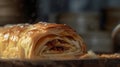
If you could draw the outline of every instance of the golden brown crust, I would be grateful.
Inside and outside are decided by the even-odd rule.
[[[0,57],[7,58],[26,58],[30,59],[33,58],[33,59],[37,57],[38,58],[45,57],[49,58],[54,55],[55,56],[57,56],[57,54],[53,55],[55,54],[46,54],[46,52],[49,52],[52,48],[53,50],[54,45],[51,46],[53,47],[49,47],[45,45],[49,42],[51,42],[56,40],[59,42],[55,43],[59,45],[56,46],[60,46],[58,50],[59,51],[61,49],[64,49],[64,47],[69,47],[68,53],[58,53],[59,56],[66,56],[72,54],[70,55],[74,54],[72,55],[77,54],[82,54],[86,52],[85,45],[85,44],[82,39],[73,29],[68,26],[64,24],[47,23],[39,22],[41,23],[31,24],[21,24],[6,26],[0,28]],[[64,44],[64,46],[62,46],[57,43]],[[73,51],[72,53],[69,51]],[[55,48],[58,49],[58,47]],[[55,49],[54,51],[56,51]],[[64,50],[63,52],[65,52]],[[66,42],[63,42],[64,41]],[[69,45],[70,44],[72,45]],[[61,47],[63,47],[61,48],[60,47]],[[43,49],[44,48],[46,49]],[[77,52],[74,52],[75,51]]]

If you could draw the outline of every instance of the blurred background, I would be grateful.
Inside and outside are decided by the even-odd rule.
[[[85,41],[87,45],[87,50],[91,50],[98,53],[107,53],[120,52],[120,46],[119,42],[120,40],[118,37],[114,42],[114,38],[111,37],[112,32],[116,25],[118,25],[120,22],[120,0],[0,0],[0,25],[10,24],[23,23],[35,23],[39,21],[46,21],[50,23],[60,23],[67,24],[73,28],[74,29],[82,36]]]

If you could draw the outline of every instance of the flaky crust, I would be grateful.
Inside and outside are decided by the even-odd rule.
[[[27,59],[44,58],[52,58],[50,57],[55,58],[52,56],[59,56],[61,57],[73,55],[73,56],[76,55],[80,54],[80,55],[85,53],[86,49],[85,51],[85,44],[82,39],[73,29],[68,26],[64,24],[47,23],[45,22],[38,22],[40,23],[32,24],[21,24],[11,25],[7,25],[3,27],[0,28],[0,57],[3,58],[15,58],[19,59],[20,58],[25,59],[23,58]],[[49,53],[46,54],[45,51],[48,52],[49,52],[48,46],[45,45],[49,43],[47,42],[51,42],[55,40],[60,40],[68,42],[67,45],[68,43],[70,44],[74,44],[75,41],[77,44],[70,46],[68,44],[69,50],[67,50],[69,53],[63,53],[58,50],[58,53],[53,54]],[[73,50],[70,49],[75,46],[75,49],[74,49],[76,52],[73,51],[72,53],[69,52]],[[52,44],[51,47],[56,46]],[[61,46],[64,47],[64,46],[65,45]],[[45,48],[46,47],[48,48]],[[46,49],[43,49],[44,48]]]

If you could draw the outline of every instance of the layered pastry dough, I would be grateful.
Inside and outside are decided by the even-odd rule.
[[[3,58],[12,58],[33,59],[38,58],[36,59],[43,58],[52,58],[54,59],[56,57],[65,57],[70,56],[81,55],[85,53],[85,45],[81,37],[72,29],[68,26],[64,24],[47,23],[43,22],[38,22],[40,23],[32,24],[26,24],[8,25],[0,28],[0,57]]]

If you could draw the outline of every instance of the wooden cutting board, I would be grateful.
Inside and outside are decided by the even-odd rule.
[[[82,59],[78,60],[40,60],[34,61],[26,60],[28,61],[14,60],[0,60],[0,67],[120,67],[120,59]]]

